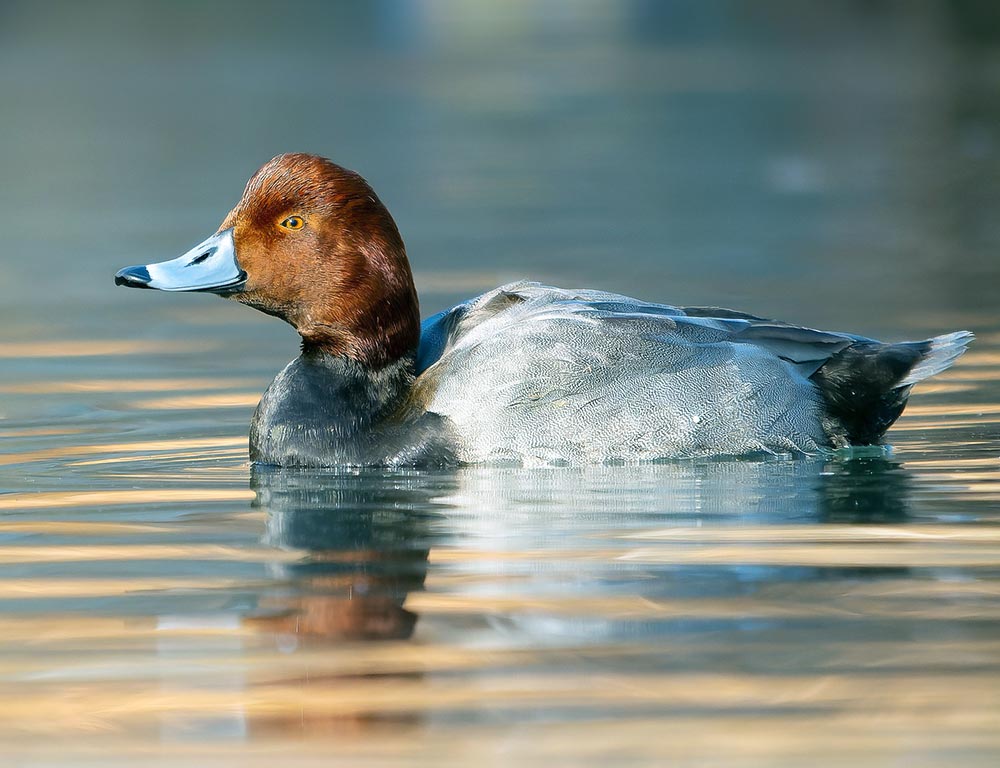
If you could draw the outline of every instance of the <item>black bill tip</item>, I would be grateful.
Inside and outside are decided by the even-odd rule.
[[[149,273],[144,265],[126,267],[118,271],[115,276],[115,284],[138,288],[150,288],[149,284],[151,280]]]

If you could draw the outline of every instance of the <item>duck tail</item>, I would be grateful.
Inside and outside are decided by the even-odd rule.
[[[958,331],[916,343],[922,347],[922,355],[899,384],[900,387],[911,386],[925,379],[942,372],[952,366],[957,359],[965,352],[968,346],[974,338],[974,334],[968,331]]]
[[[959,331],[922,341],[887,344],[862,339],[832,356],[811,378],[820,390],[826,407],[826,430],[835,446],[876,444],[904,410],[912,385],[948,369],[965,351],[974,336],[969,331]]]

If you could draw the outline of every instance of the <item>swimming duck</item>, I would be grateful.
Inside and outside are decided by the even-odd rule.
[[[136,288],[214,293],[286,320],[301,334],[301,354],[277,375],[260,400],[250,428],[250,460],[264,464],[317,466],[438,464],[455,462],[586,463],[747,454],[814,454],[854,445],[876,445],[903,410],[913,385],[950,367],[974,336],[965,330],[922,341],[884,343],[852,334],[814,330],[726,309],[661,305],[598,290],[565,290],[527,281],[505,285],[420,322],[418,301],[402,239],[389,212],[362,177],[321,157],[286,153],[269,161],[249,179],[242,197],[215,234],[175,260],[120,269],[115,283]]]

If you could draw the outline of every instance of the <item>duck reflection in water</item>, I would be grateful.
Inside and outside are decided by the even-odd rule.
[[[353,472],[254,467],[251,484],[256,494],[255,507],[266,511],[268,544],[307,553],[301,561],[275,566],[278,584],[261,596],[252,624],[294,644],[339,641],[405,640],[412,636],[418,617],[405,606],[408,594],[424,589],[430,549],[446,537],[461,548],[494,550],[544,551],[554,546],[553,556],[575,541],[588,548],[594,534],[653,526],[729,525],[846,524],[899,524],[907,522],[911,477],[903,465],[882,456],[823,462],[682,462],[656,466],[591,468],[585,471],[472,468],[437,473],[374,471]],[[898,575],[898,568],[765,567],[732,563],[671,565],[664,563],[653,580],[638,579],[633,586],[650,599],[667,596],[710,597],[745,591],[749,583],[772,587],[814,579],[871,578]],[[592,583],[581,589],[598,593],[607,585],[596,572]]]
[[[261,592],[247,624],[283,651],[303,651],[281,682],[307,705],[253,718],[254,732],[324,732],[423,722],[428,691],[466,690],[479,673],[496,674],[490,659],[461,673],[402,651],[419,629],[422,648],[447,654],[455,644],[513,652],[528,671],[592,676],[609,662],[591,648],[629,647],[645,673],[664,675],[736,671],[740,674],[849,674],[850,660],[840,648],[868,642],[908,644],[917,633],[936,629],[886,597],[878,597],[870,614],[858,611],[868,605],[861,582],[909,577],[907,566],[828,564],[826,538],[802,548],[803,561],[769,562],[766,554],[781,551],[789,528],[831,525],[902,524],[909,520],[911,472],[888,458],[868,458],[837,461],[680,462],[662,465],[538,470],[475,467],[436,472],[330,471],[253,468],[254,506],[267,513],[266,538],[275,546],[302,554],[295,562],[274,566],[275,581]],[[414,593],[423,591],[430,572],[437,603],[450,608],[416,616]],[[732,532],[745,527],[750,545],[732,553]],[[704,539],[671,538],[670,528],[705,531]],[[603,602],[621,600],[628,609],[621,613],[602,609]],[[429,573],[429,551],[447,548]],[[477,718],[485,713],[449,710],[448,716]],[[705,553],[699,560],[685,557],[694,544]],[[503,702],[485,708],[496,715]],[[546,604],[565,599],[565,609]],[[644,538],[663,529],[667,536]]]
[[[403,606],[408,594],[423,587],[427,571],[432,516],[426,512],[429,491],[403,474],[355,474],[254,467],[250,484],[257,496],[252,505],[267,512],[267,541],[275,547],[309,552],[301,562],[280,565],[276,575],[288,590],[263,596],[252,624],[300,643],[319,640],[359,641],[408,639],[412,634],[418,617]]]
[[[909,497],[911,493],[912,477],[901,463],[882,456],[875,456],[828,463],[824,472],[819,475],[819,521],[824,523],[861,524],[902,524],[909,518]]]

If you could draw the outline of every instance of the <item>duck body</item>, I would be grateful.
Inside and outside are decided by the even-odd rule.
[[[692,317],[680,309],[597,291],[560,289],[529,283],[506,285],[448,313],[424,327],[430,339],[437,324],[449,329],[440,357],[424,356],[413,394],[427,410],[446,417],[460,437],[457,455],[466,462],[512,461],[586,463],[754,453],[814,453],[831,444],[824,431],[821,392],[793,364],[760,347],[732,341],[750,322],[734,318]]]
[[[320,466],[363,465],[435,465],[457,463],[579,464],[755,454],[803,455],[878,442],[903,410],[912,385],[951,366],[973,337],[962,331],[923,341],[888,344],[849,334],[813,330],[726,309],[661,305],[595,290],[565,290],[528,282],[505,285],[419,323],[419,310],[402,241],[387,211],[361,177],[313,155],[282,155],[267,163],[249,182],[243,198],[212,237],[176,260],[120,270],[115,281],[128,286],[217,293],[286,319],[303,337],[303,353],[278,375],[261,398],[250,428],[250,458],[261,464]]]

